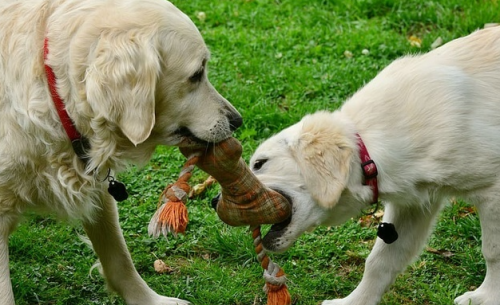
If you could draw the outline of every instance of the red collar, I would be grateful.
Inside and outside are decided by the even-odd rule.
[[[372,188],[373,194],[372,204],[378,203],[378,186],[377,177],[378,173],[376,165],[372,159],[371,159],[367,149],[361,138],[359,134],[356,134],[358,140],[358,144],[360,152],[361,166],[363,173],[364,178],[363,185],[368,185]]]
[[[89,158],[86,152],[90,147],[88,140],[79,133],[65,108],[64,102],[60,96],[57,91],[56,81],[56,77],[54,72],[52,68],[47,64],[47,57],[49,52],[48,47],[48,38],[45,38],[44,43],[44,60],[45,70],[48,82],[49,89],[56,109],[59,116],[61,122],[68,136],[71,141],[74,151],[83,162],[86,164]]]
[[[47,57],[49,52],[48,47],[48,38],[45,38],[44,43],[44,55],[45,69],[48,82],[49,89],[55,106],[63,126],[67,134],[71,141],[78,139],[82,137],[75,127],[65,108],[63,101],[57,91],[56,82],[56,78],[52,68],[47,64]]]

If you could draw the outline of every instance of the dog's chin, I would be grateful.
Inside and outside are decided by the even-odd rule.
[[[278,253],[286,251],[293,244],[295,240],[291,240],[285,236],[289,235],[289,226],[292,220],[293,212],[291,216],[279,223],[273,224],[267,234],[263,237],[262,241],[264,248],[268,251]],[[293,203],[292,198],[286,193],[280,190],[271,187],[271,189],[282,195],[288,202],[292,207]]]
[[[288,229],[288,226],[292,218],[285,220],[284,222],[272,225],[270,231],[262,238],[262,243],[266,251],[277,253],[281,253],[285,251],[291,247],[295,241],[295,239],[291,239],[286,237]]]
[[[286,238],[290,235],[290,230],[289,226],[293,217],[291,216],[282,222],[275,224],[273,224],[267,234],[263,237],[262,242],[264,247],[267,251],[274,252],[278,253],[286,251],[293,244],[295,240],[291,240],[290,238]]]
[[[209,139],[205,139],[198,136],[193,133],[190,129],[185,127],[181,127],[176,130],[174,134],[179,138],[179,143],[175,146],[191,148],[196,148],[207,147],[210,145],[216,144],[225,140],[231,137],[231,134],[226,135],[228,136],[221,135],[218,137],[214,137]]]
[[[175,134],[180,140],[177,146],[182,147],[196,148],[197,147],[206,147],[211,144],[211,142],[200,138],[194,135],[189,129],[185,127],[181,127],[181,128],[176,129]]]
[[[194,137],[182,137],[179,142],[176,146],[180,147],[191,148],[201,148],[206,147],[210,145],[210,142],[205,141],[201,139]]]

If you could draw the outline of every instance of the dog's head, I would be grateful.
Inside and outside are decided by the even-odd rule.
[[[218,142],[229,137],[234,130],[241,125],[241,117],[232,105],[216,91],[207,79],[207,64],[210,54],[198,30],[188,17],[171,4],[165,1],[161,4],[156,1],[138,1],[140,7],[127,9],[126,14],[132,16],[118,16],[120,21],[115,21],[109,15],[110,23],[117,23],[101,33],[94,50],[94,54],[86,77],[88,101],[96,113],[117,125],[126,137],[135,145],[141,144],[151,137],[160,144],[178,145],[188,138],[195,141]]]
[[[84,104],[68,105],[69,109],[77,109],[78,115],[75,121],[85,134],[89,134],[95,158],[106,154],[103,147],[99,153],[99,145],[115,146],[117,151],[122,157],[141,162],[147,159],[157,145],[186,146],[219,142],[231,136],[232,132],[242,124],[242,118],[236,109],[212,86],[207,77],[207,66],[210,54],[197,28],[187,16],[166,0],[144,0],[97,2],[92,8],[79,7],[80,12],[87,10],[85,20],[78,27],[78,31],[70,37],[63,24],[56,26],[52,22],[49,32],[52,47],[48,63],[55,66],[56,76],[61,76],[57,61],[68,61],[69,79],[75,78],[73,87],[77,87],[78,100],[86,100]],[[70,54],[57,54],[58,50],[65,47],[59,45],[63,35],[68,35],[69,46],[65,48]],[[71,17],[71,13],[66,12],[62,21]],[[62,76],[60,83],[65,83]],[[85,127],[85,120],[90,122]],[[84,2],[80,6],[89,5]],[[70,11],[76,8],[66,8]]]
[[[250,161],[250,166],[255,175],[267,186],[282,193],[292,201],[292,217],[284,223],[274,225],[263,240],[265,248],[271,251],[280,252],[288,249],[301,234],[320,225],[337,225],[356,215],[362,207],[350,195],[347,186],[351,176],[356,142],[355,138],[348,136],[351,132],[336,113],[319,112],[305,117],[302,121],[284,130],[262,143],[257,149]]]

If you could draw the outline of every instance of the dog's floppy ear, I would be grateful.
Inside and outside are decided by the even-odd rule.
[[[126,137],[135,145],[142,143],[148,138],[155,123],[155,90],[157,78],[159,71],[159,58],[151,42],[135,33],[120,32],[120,33],[109,32],[102,34],[90,59],[90,63],[86,77],[86,90],[88,102],[97,116],[101,116],[118,126]]]
[[[304,117],[302,121],[302,129],[298,138],[291,146],[292,152],[296,160],[305,181],[306,187],[315,200],[323,207],[328,208],[335,206],[347,184],[351,161],[354,152],[352,145],[345,136],[338,124],[334,124],[331,113],[324,112],[320,112],[315,114]]]

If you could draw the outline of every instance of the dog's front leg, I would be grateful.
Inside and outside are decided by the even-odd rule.
[[[482,250],[484,258],[486,262],[486,276],[482,284],[474,291],[467,292],[463,295],[456,298],[453,304],[462,305],[500,305],[500,251],[500,206],[497,201],[498,191],[494,190],[490,198],[484,197],[485,202],[476,204],[478,211],[481,224],[482,234]]]
[[[84,228],[92,243],[93,247],[99,258],[103,269],[104,275],[110,288],[114,290],[123,297],[128,305],[184,305],[189,304],[189,302],[174,298],[160,296],[150,289],[139,275],[134,266],[119,225],[116,203],[108,195],[103,202],[102,207],[93,221],[84,223]]]
[[[387,244],[378,237],[371,252],[366,261],[364,274],[360,283],[357,287],[350,295],[343,299],[323,301],[322,305],[374,305],[379,304],[382,296],[393,282],[398,274],[403,271],[410,262],[419,254],[431,231],[432,226],[441,207],[440,203],[425,208],[419,203],[415,203],[419,207],[409,208],[404,208],[391,205],[387,205],[385,209],[384,222],[389,222],[394,224],[400,237],[392,244]]]
[[[10,226],[7,225],[8,221],[3,218],[5,217],[0,217],[0,304],[5,305],[15,305],[14,299],[10,277],[9,264],[8,241],[8,237],[10,233]]]

